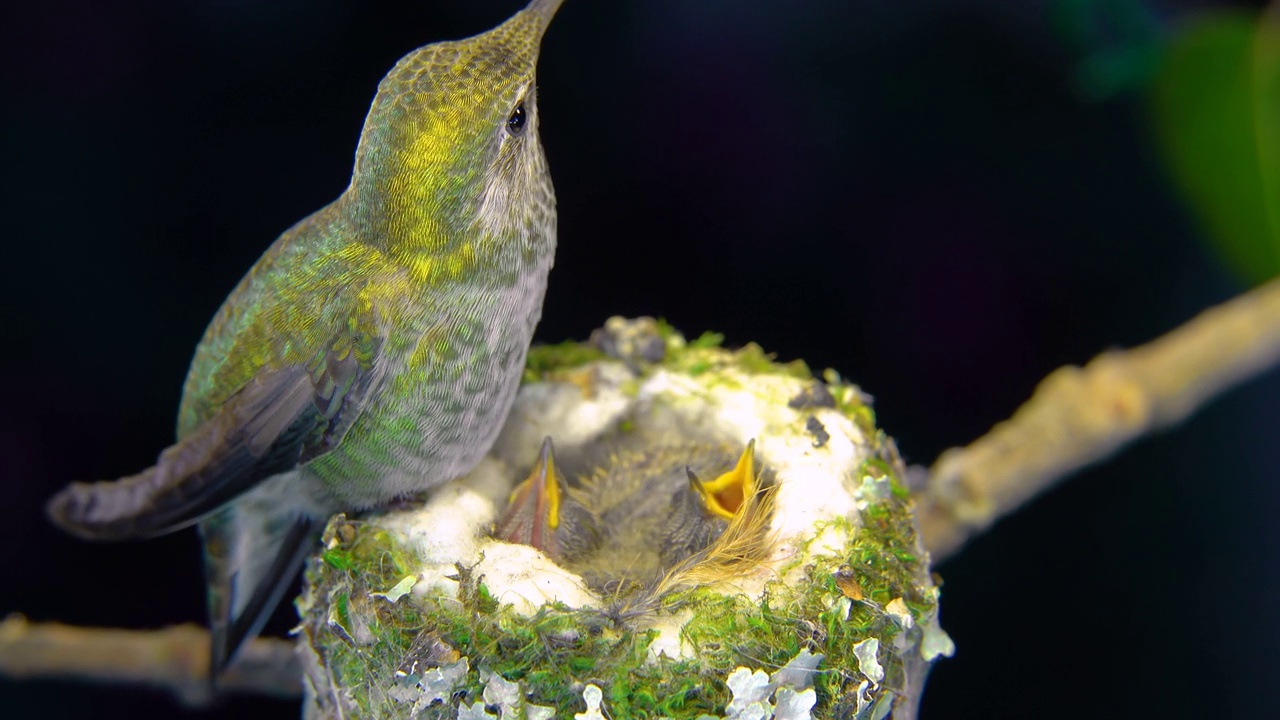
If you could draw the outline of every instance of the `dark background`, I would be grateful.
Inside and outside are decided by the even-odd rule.
[[[612,2],[569,0],[547,36],[540,72],[541,125],[560,200],[560,245],[539,339],[583,338],[610,314],[663,316],[692,335],[709,328],[818,368],[835,367],[875,396],[879,419],[912,462],[930,463],[943,448],[969,442],[1011,412],[1052,368],[1147,340],[1245,289],[1213,255],[1162,166],[1141,93],[1088,101],[1071,84],[1079,53],[1054,30],[1051,3],[1027,0],[659,0]],[[54,532],[42,517],[43,501],[67,481],[136,472],[171,440],[181,384],[193,348],[224,295],[280,231],[336,196],[347,184],[356,138],[377,81],[399,56],[428,41],[475,34],[506,18],[516,1],[28,1],[4,8],[0,23],[3,322],[0,452],[6,531],[0,545],[0,612],[87,625],[150,627],[203,619],[203,591],[194,532],[128,545],[90,546]],[[1272,373],[1220,398],[1178,430],[1146,440],[1033,502],[938,568],[945,580],[942,622],[959,649],[932,672],[922,717],[1280,717],[1274,648],[1280,644],[1275,426],[1280,417],[1280,378]],[[0,716],[9,717],[170,717],[183,710],[165,695],[135,688],[0,682]],[[296,704],[238,698],[197,717],[296,717]],[[1211,2],[1148,2],[1162,28],[1172,28]],[[292,624],[287,606],[271,625],[279,633]]]

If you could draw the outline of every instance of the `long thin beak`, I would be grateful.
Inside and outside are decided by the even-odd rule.
[[[564,0],[532,0],[524,11],[539,16],[541,20],[541,24],[544,31],[551,21]]]

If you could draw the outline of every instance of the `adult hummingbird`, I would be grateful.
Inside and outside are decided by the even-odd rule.
[[[175,444],[161,452],[155,466],[112,482],[74,483],[49,501],[49,515],[65,531],[94,541],[149,537],[198,523],[204,544],[212,641],[211,671],[215,676],[258,631],[291,583],[329,513],[365,509],[442,483],[471,471],[491,446],[511,407],[541,308],[556,243],[555,197],[538,133],[535,70],[542,36],[562,0],[535,0],[500,26],[473,38],[424,46],[401,59],[379,84],[358,143],[351,183],[337,199],[295,225],[278,238],[229,295],[198,345],[183,390]]]

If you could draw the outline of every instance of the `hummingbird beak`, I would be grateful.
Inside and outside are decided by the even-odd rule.
[[[714,480],[706,483],[701,482],[691,470],[687,470],[691,485],[702,497],[707,509],[711,514],[726,519],[732,519],[747,498],[756,493],[757,479],[754,463],[754,438],[747,445],[733,470],[721,475]]]
[[[508,542],[526,544],[546,553],[554,558],[560,553],[554,535],[560,523],[561,479],[555,466],[552,441],[548,436],[543,442],[538,461],[529,476],[511,494],[508,508],[498,522],[494,534],[497,538]]]
[[[532,0],[524,11],[540,17],[543,32],[547,28],[564,0]]]

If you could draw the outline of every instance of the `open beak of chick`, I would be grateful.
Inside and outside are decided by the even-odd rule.
[[[582,575],[590,586],[615,595],[619,588],[640,588],[656,595],[694,584],[705,584],[742,574],[763,563],[769,547],[767,535],[774,503],[775,485],[762,483],[752,440],[734,462],[724,447],[712,445],[649,449],[641,453],[616,456],[593,474],[570,485],[557,469],[552,443],[548,437],[530,474],[511,494],[509,506],[495,527],[494,536],[504,541],[529,545],[543,552],[565,568]],[[704,483],[691,467],[724,468],[733,462],[732,467]]]
[[[690,484],[690,488],[701,501],[708,515],[731,521],[747,499],[756,493],[758,486],[758,478],[754,460],[754,450],[755,442],[753,438],[747,445],[733,470],[723,473],[714,480],[706,483],[701,481],[691,467],[686,466],[686,473]]]
[[[528,545],[545,553],[553,559],[561,558],[561,547],[557,541],[557,531],[561,525],[560,506],[564,491],[563,480],[557,471],[551,437],[546,437],[543,442],[538,460],[529,476],[514,489],[509,499],[508,507],[495,527],[494,536],[503,541]]]

